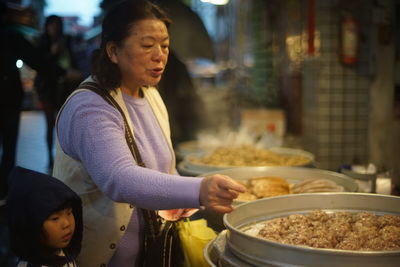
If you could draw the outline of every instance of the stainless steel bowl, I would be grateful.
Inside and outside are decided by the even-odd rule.
[[[245,167],[241,168],[236,168],[206,173],[201,176],[206,176],[216,174],[221,174],[226,175],[236,180],[243,180],[251,178],[267,176],[279,176],[286,179],[290,183],[296,183],[308,178],[323,179],[331,180],[344,187],[344,190],[348,192],[356,192],[358,188],[357,183],[351,178],[343,174],[325,170],[311,168],[297,167]],[[201,216],[207,220],[211,228],[218,232],[222,231],[225,227],[223,223],[223,214],[218,213],[205,210],[199,212],[199,216]],[[245,203],[245,202],[235,200],[233,204],[238,205]]]
[[[185,155],[182,165],[182,168],[187,172],[197,173],[198,175],[203,174],[208,172],[219,171],[228,169],[232,169],[248,167],[257,167],[255,166],[229,166],[211,165],[194,162],[192,159],[202,157],[208,152],[204,152],[190,153]],[[287,156],[302,156],[308,159],[310,162],[304,165],[300,165],[297,167],[313,167],[315,156],[311,153],[303,150],[297,149],[278,147],[272,148],[270,150],[280,155]],[[282,166],[272,166],[275,167],[284,167]]]
[[[347,192],[355,192],[358,190],[358,186],[356,182],[351,178],[343,174],[331,171],[312,168],[294,167],[243,167],[211,172],[202,175],[205,176],[216,174],[221,174],[226,175],[238,181],[252,178],[268,176],[278,176],[283,178],[287,180],[290,184],[294,184],[298,182],[302,181],[306,179],[325,179],[333,181],[339,185],[343,186],[344,190]],[[239,201],[235,201],[234,204],[242,204],[243,202]]]
[[[393,196],[359,193],[316,193],[281,196],[261,199],[236,206],[235,210],[229,214],[224,214],[223,221],[228,230],[226,241],[227,247],[232,254],[251,265],[262,266],[382,266],[399,266],[400,260],[400,251],[352,251],[332,249],[323,249],[283,244],[259,238],[246,234],[240,230],[243,226],[277,217],[286,216],[293,214],[306,213],[316,209],[320,209],[327,212],[344,211],[354,212],[367,211],[378,215],[387,214],[392,214],[400,216],[400,198]]]

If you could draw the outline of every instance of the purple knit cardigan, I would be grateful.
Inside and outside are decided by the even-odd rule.
[[[199,195],[201,179],[167,174],[172,159],[166,140],[149,104],[145,98],[135,99],[123,93],[123,98],[132,121],[134,129],[135,140],[143,160],[147,168],[143,168],[136,165],[125,140],[123,119],[117,110],[104,101],[100,96],[90,91],[84,91],[76,94],[68,101],[59,117],[57,125],[57,134],[61,148],[66,154],[75,159],[81,161],[87,171],[102,192],[114,201],[133,204],[134,206],[151,209],[199,208]],[[142,237],[142,222],[135,211],[130,222],[108,266],[132,266],[136,261],[140,248],[139,243]]]

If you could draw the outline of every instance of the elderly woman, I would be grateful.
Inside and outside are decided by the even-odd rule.
[[[144,231],[146,221],[139,210],[164,210],[178,209],[171,213],[175,219],[190,215],[192,209],[203,207],[215,212],[226,213],[232,211],[232,201],[237,197],[239,192],[244,192],[244,187],[226,176],[216,175],[205,177],[183,177],[178,175],[175,168],[175,157],[171,144],[167,111],[155,87],[160,80],[166,65],[169,51],[168,20],[163,11],[149,2],[140,0],[127,0],[115,5],[105,17],[103,23],[102,42],[92,74],[68,99],[61,110],[56,125],[58,141],[53,175],[62,180],[79,194],[83,202],[84,233],[81,254],[77,261],[80,266],[138,266],[143,247]],[[97,93],[87,89],[87,85],[103,88],[120,107],[120,111],[108,103]],[[132,136],[137,146],[138,153],[132,152],[126,135]],[[145,166],[140,165],[140,156]]]

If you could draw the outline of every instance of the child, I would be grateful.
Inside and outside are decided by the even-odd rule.
[[[81,249],[82,232],[83,228],[82,223],[82,205],[80,197],[63,183],[57,179],[48,175],[19,167],[15,167],[9,177],[10,187],[7,201],[9,230],[9,236],[11,249],[20,260],[18,267],[43,266],[59,267],[66,266],[76,266],[75,260]]]

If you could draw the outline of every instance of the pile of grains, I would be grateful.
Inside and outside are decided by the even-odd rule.
[[[327,213],[320,210],[316,210],[306,214],[297,214],[261,222],[246,228],[245,232],[252,235],[285,244],[300,245],[318,248],[323,248],[347,250],[370,251],[377,251],[400,250],[400,216],[390,215],[384,215],[380,216],[367,212],[354,213],[346,212],[339,212]]]

